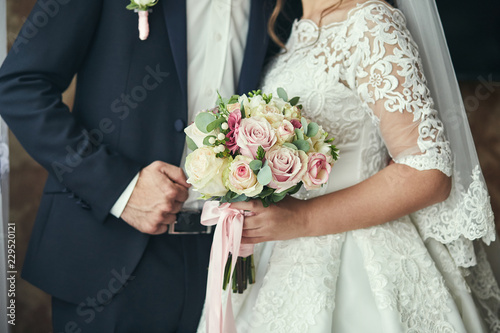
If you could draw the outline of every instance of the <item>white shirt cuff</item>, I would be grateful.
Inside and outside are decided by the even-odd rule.
[[[111,209],[110,213],[119,219],[130,198],[135,187],[139,177],[139,172],[132,180]]]

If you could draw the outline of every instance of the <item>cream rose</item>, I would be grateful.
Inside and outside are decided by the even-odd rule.
[[[225,183],[228,188],[232,191],[238,194],[244,194],[248,197],[252,197],[257,195],[263,191],[263,185],[258,182],[255,174],[252,170],[249,165],[252,160],[252,158],[246,156],[238,155],[234,159],[226,170],[226,176],[224,176]]]
[[[276,193],[282,192],[298,184],[302,179],[307,170],[308,157],[306,153],[300,150],[296,150],[283,146],[273,148],[267,152],[265,156],[269,166],[271,168],[273,180],[271,182],[268,186],[272,188],[276,189]]]
[[[307,171],[304,175],[302,179],[304,186],[306,190],[310,190],[317,189],[327,182],[332,168],[328,161],[327,155],[320,153],[311,153],[307,155],[309,158],[308,162]]]
[[[224,196],[227,192],[227,191],[222,178],[224,170],[226,169],[230,161],[230,159],[217,158],[213,147],[203,147],[197,149],[187,156],[186,161],[186,172],[188,176],[187,182],[193,185],[195,190],[201,193],[206,197],[219,196]]]
[[[259,146],[263,147],[264,151],[268,151],[277,141],[276,133],[267,120],[259,117],[253,117],[251,118],[246,118],[241,120],[238,137],[236,142],[240,149],[240,153],[245,156],[256,158],[257,153],[256,153]]]
[[[292,142],[293,139],[295,134],[295,128],[292,123],[286,120],[283,120],[280,124],[276,130],[276,131],[278,138],[278,142],[281,144],[285,142]]]

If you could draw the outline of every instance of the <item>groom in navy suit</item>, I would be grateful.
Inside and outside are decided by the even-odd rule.
[[[188,53],[186,30],[186,0],[160,0],[149,15],[150,35],[146,41],[138,40],[137,14],[125,9],[129,0],[39,0],[27,20],[0,71],[0,114],[26,149],[49,173],[24,265],[23,278],[52,295],[54,332],[192,332],[196,330],[204,299],[211,235],[199,225],[198,212],[179,212],[188,195],[188,185],[183,172],[179,167],[185,143],[183,129],[188,123],[188,103],[196,94],[188,96]],[[266,53],[272,53],[266,29],[268,15],[273,5],[262,0],[252,0],[248,7],[248,34],[236,85],[238,94],[257,88]],[[62,101],[61,96],[76,73],[77,77],[76,96],[72,112]],[[165,232],[175,220],[185,227],[176,233]],[[218,1],[230,5],[231,1]]]

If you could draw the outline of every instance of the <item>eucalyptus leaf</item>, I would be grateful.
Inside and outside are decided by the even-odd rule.
[[[302,129],[304,130],[304,134],[309,135],[306,132],[308,128],[308,123],[306,119],[307,118],[302,117],[301,119]]]
[[[220,118],[215,120],[208,124],[206,128],[207,132],[211,132],[212,131],[216,128],[220,126],[226,120],[222,117]]]
[[[304,140],[304,134],[302,130],[297,128],[295,130],[296,137],[297,135],[297,140]]]
[[[262,165],[263,165],[261,160],[254,160],[249,163],[250,168],[254,171],[259,171],[261,169]]]
[[[209,133],[211,131],[207,131],[207,126],[211,123],[216,120],[216,116],[211,113],[207,112],[201,112],[196,116],[195,121],[196,126],[201,132],[205,133]]]
[[[310,145],[308,141],[302,140],[297,140],[292,143],[298,148],[298,149],[303,151],[307,153],[310,149]]]
[[[193,151],[197,149],[198,148],[195,142],[188,136],[186,136],[186,140],[188,148]]]
[[[262,167],[257,176],[257,179],[260,184],[264,185],[264,186],[269,184],[272,180],[272,172],[269,166],[267,165],[266,165]]]
[[[282,146],[286,147],[296,150],[298,150],[297,146],[295,146],[295,145],[291,143],[286,142],[282,144],[284,145]]]
[[[307,129],[307,136],[309,137],[313,137],[318,133],[319,129],[318,123],[312,122],[308,124]]]
[[[299,102],[300,98],[300,97],[297,96],[289,100],[290,105],[294,106]]]
[[[278,89],[277,87],[277,92],[279,97],[285,101],[285,102],[288,101],[288,96],[285,90],[281,87],[279,87]]]

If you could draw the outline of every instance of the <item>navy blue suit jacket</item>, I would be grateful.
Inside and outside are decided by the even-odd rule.
[[[25,148],[49,173],[31,239],[23,270],[23,277],[46,292],[69,302],[78,303],[102,289],[119,273],[131,274],[140,259],[150,237],[109,214],[110,209],[138,171],[156,160],[179,165],[185,138],[183,129],[187,122],[186,10],[184,0],[160,0],[149,17],[151,36],[145,41],[138,40],[137,13],[124,9],[130,0],[50,0],[37,2],[0,71],[0,113]],[[269,9],[262,0],[252,0],[249,33],[237,93],[243,93],[257,88],[268,45],[266,26]],[[72,112],[62,103],[61,96],[76,73],[77,77],[76,96]]]

